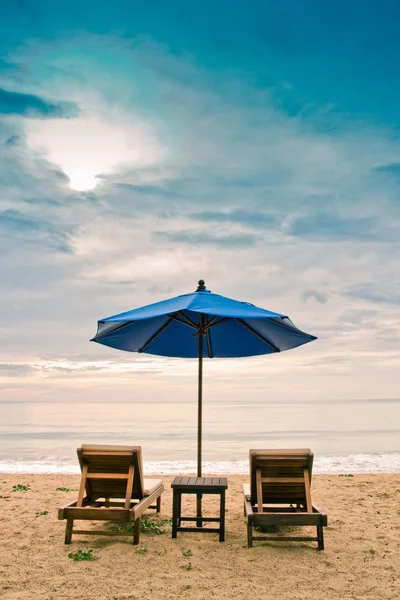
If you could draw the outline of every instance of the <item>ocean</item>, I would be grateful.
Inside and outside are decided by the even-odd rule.
[[[228,400],[209,402],[205,398],[203,410],[203,473],[248,473],[248,453],[250,448],[311,448],[315,454],[315,473],[400,472],[400,399],[365,400],[281,401],[267,401],[263,402]],[[104,403],[78,402],[70,402],[0,401],[0,472],[41,473],[78,473],[76,448],[83,443],[129,444],[142,446],[145,473],[173,474],[194,472],[196,468],[197,412],[196,402],[108,402]]]

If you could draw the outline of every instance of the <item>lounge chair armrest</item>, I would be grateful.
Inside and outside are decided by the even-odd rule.
[[[324,526],[325,525],[327,525],[328,521],[328,517],[326,513],[316,505],[314,503],[312,506],[313,512],[319,513],[322,518]]]
[[[76,501],[70,503],[63,506],[58,509],[58,520],[62,520],[66,518],[64,513],[65,509],[71,508],[75,508],[77,505],[77,500],[74,500]],[[87,496],[85,496],[82,501],[82,506],[87,506],[89,502]]]
[[[312,505],[313,511],[313,512],[317,512],[321,514],[322,515],[327,516],[325,512],[320,508],[316,505],[314,504]]]
[[[253,516],[253,509],[250,501],[249,500],[245,500],[244,507],[245,511],[245,515],[248,519],[249,522],[252,522]]]
[[[163,493],[164,489],[164,485],[162,483],[157,489],[153,491],[151,495],[145,497],[141,500],[134,506],[130,510],[130,515],[129,520],[134,521],[141,516],[146,509]]]
[[[244,483],[243,486],[243,491],[245,499],[246,500],[250,500],[251,496],[250,484],[248,483]]]

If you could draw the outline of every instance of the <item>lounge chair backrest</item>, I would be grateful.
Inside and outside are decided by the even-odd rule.
[[[262,511],[262,504],[299,504],[306,507],[307,512],[312,512],[310,488],[313,460],[313,455],[309,449],[300,449],[298,450],[250,450],[251,501],[253,505],[259,505]]]
[[[137,446],[82,445],[77,451],[79,461],[82,473],[81,484],[78,500],[78,506],[81,504],[84,490],[90,502],[94,502],[99,498],[124,498],[127,508],[131,499],[142,500],[144,493],[141,447]]]

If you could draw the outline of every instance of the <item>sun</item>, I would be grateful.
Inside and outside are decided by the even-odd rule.
[[[73,190],[80,191],[86,191],[94,189],[98,183],[98,180],[93,172],[87,171],[83,169],[76,169],[71,168],[69,171],[65,170],[66,175],[69,177],[69,185]]]
[[[108,176],[127,166],[139,168],[156,164],[164,155],[165,151],[153,132],[151,125],[139,120],[133,121],[129,115],[121,114],[120,119],[107,121],[99,116],[84,116],[72,119],[47,119],[39,124],[33,119],[26,122],[25,126],[27,146],[46,160],[56,165],[69,178],[69,188],[78,191],[85,191],[94,189]]]

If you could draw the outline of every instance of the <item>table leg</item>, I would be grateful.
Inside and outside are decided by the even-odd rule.
[[[176,522],[177,527],[180,527],[181,526],[182,506],[182,494],[181,492],[177,492],[177,524]]]
[[[220,534],[219,541],[222,542],[225,540],[225,490],[223,490],[220,495]]]
[[[198,492],[196,499],[196,525],[197,527],[201,527],[203,526],[203,522],[201,518],[202,516],[202,494]]]
[[[173,493],[173,505],[172,526],[172,538],[176,538],[177,536],[178,513],[178,509],[179,503],[178,498],[179,494],[174,488]]]

